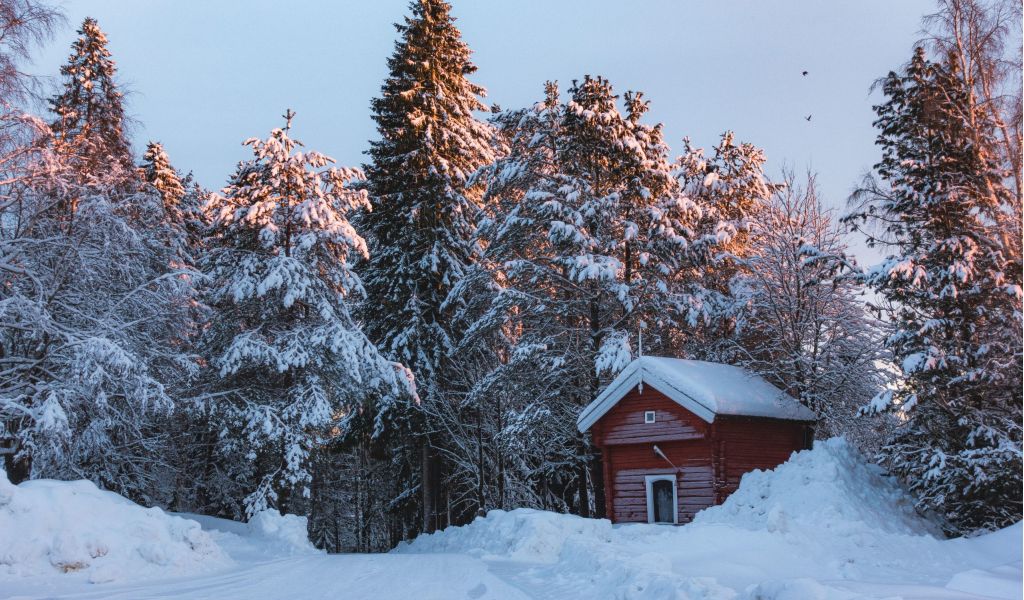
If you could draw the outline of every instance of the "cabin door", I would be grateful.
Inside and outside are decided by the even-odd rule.
[[[649,523],[660,523],[673,524],[678,523],[678,509],[676,475],[653,475],[645,477],[648,520]]]

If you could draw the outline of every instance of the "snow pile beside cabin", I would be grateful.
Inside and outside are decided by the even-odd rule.
[[[521,588],[544,598],[561,589],[564,597],[637,600],[670,598],[716,600],[811,598],[870,598],[893,582],[900,582],[907,597],[933,598],[936,590],[981,591],[1001,585],[1020,594],[1020,526],[975,539],[942,540],[935,536],[936,528],[913,511],[911,502],[891,480],[843,440],[835,438],[798,453],[774,470],[745,474],[737,491],[723,505],[700,512],[692,524],[680,527],[648,524],[612,526],[609,522],[532,510],[494,511],[464,527],[453,527],[401,546],[397,552],[464,553],[491,559],[499,573],[514,576]]]
[[[859,452],[841,437],[816,442],[813,450],[794,453],[789,461],[770,471],[757,470],[743,475],[739,488],[720,505],[698,512],[693,522],[701,524],[721,523],[751,529],[765,529],[772,532],[806,532],[818,536],[840,536],[868,532],[880,532],[910,535],[939,534],[938,530],[915,513],[912,501],[894,481],[877,465],[867,462]]]
[[[197,522],[166,514],[160,508],[144,508],[115,493],[102,491],[89,481],[68,482],[49,480],[29,481],[16,486],[11,483],[0,469],[0,578],[66,573],[76,573],[93,583],[161,576],[187,575],[223,567],[232,562]]]

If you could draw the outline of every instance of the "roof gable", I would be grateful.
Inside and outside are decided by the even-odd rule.
[[[762,417],[788,420],[815,421],[813,412],[785,393],[758,376],[742,368],[718,363],[649,356],[635,359],[611,382],[599,396],[580,413],[577,423],[579,431],[586,431],[612,408],[634,387],[642,384],[649,385],[710,424],[717,415]]]

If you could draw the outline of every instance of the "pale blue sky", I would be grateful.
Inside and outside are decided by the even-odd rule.
[[[840,207],[860,175],[878,159],[869,90],[872,81],[908,60],[922,15],[935,9],[932,0],[811,0],[726,2],[573,0],[453,0],[454,13],[479,69],[473,80],[489,89],[487,101],[514,108],[540,100],[545,79],[558,79],[565,90],[570,80],[586,73],[606,75],[620,92],[639,88],[651,101],[650,119],[665,123],[667,140],[677,153],[686,134],[699,146],[711,147],[726,128],[765,149],[773,174],[784,162],[800,170],[814,168],[829,204]],[[193,171],[205,186],[220,189],[245,151],[239,143],[247,137],[265,135],[289,106],[297,112],[294,133],[308,145],[350,165],[361,164],[368,140],[375,135],[369,113],[369,100],[378,93],[396,34],[391,24],[407,13],[407,0],[290,1],[258,0],[70,0],[63,3],[70,24],[39,56],[34,71],[53,75],[65,59],[82,18],[93,15],[107,33],[123,86],[130,90],[128,111],[140,123],[133,136],[138,149],[149,139],[162,140],[176,168]]]

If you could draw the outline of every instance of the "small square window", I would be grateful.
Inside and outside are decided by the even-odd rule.
[[[644,424],[656,423],[656,411],[645,411],[644,416]]]

